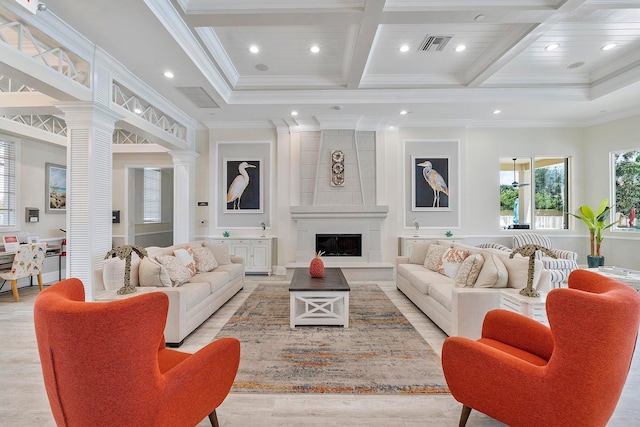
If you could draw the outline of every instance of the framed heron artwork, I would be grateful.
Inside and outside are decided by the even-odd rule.
[[[449,176],[450,170],[448,157],[424,157],[412,156],[412,211],[450,210],[450,195],[452,198],[451,190],[449,186]]]
[[[236,158],[225,158],[223,162],[223,176],[225,180],[225,191],[223,195],[225,199],[225,213],[263,213],[263,196],[262,159]]]

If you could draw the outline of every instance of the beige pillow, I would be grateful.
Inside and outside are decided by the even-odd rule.
[[[141,261],[139,267],[139,285],[145,287],[171,287],[172,283],[167,271],[161,264],[149,257],[144,257]]]
[[[157,257],[157,261],[165,268],[172,282],[173,286],[179,286],[184,283],[188,282],[192,276],[190,271],[177,257],[169,255],[162,255]]]
[[[492,288],[490,287],[501,288],[506,287],[508,279],[508,273],[504,264],[499,257],[493,254],[483,253],[484,262],[474,286],[477,288]]]
[[[505,260],[504,263],[508,272],[508,280],[507,287],[521,289],[527,285],[529,264],[529,258],[525,258],[518,254],[517,254],[511,259]],[[536,288],[539,280],[542,268],[542,261],[538,260],[535,260],[533,282],[533,287]]]
[[[187,268],[192,276],[196,274],[197,272],[196,264],[193,256],[193,252],[191,248],[187,246],[186,248],[180,248],[173,251],[174,256]]]
[[[103,282],[105,290],[116,290],[121,288],[124,284],[125,269],[126,261],[117,257],[112,257],[104,260],[103,271]],[[132,253],[130,268],[130,286],[139,286],[139,281],[138,277],[139,271],[139,265],[141,260],[136,253]]]
[[[225,265],[232,264],[228,250],[227,246],[224,244],[217,244],[205,242],[205,247],[209,248],[213,254],[218,265]]]
[[[465,259],[459,269],[455,279],[455,283],[457,287],[474,287],[475,284],[484,263],[484,258],[479,254],[472,254]]]
[[[198,272],[208,272],[213,270],[218,267],[217,262],[211,250],[207,247],[197,247],[192,249],[195,261],[196,268]]]
[[[426,256],[429,243],[425,242],[416,242],[411,247],[411,253],[409,257],[409,263],[414,264],[423,265],[425,261]]]
[[[445,275],[451,278],[455,278],[463,262],[469,255],[469,251],[450,248],[445,251],[445,252],[442,256],[437,269],[438,273]]]
[[[437,271],[438,267],[443,255],[449,248],[447,247],[435,244],[430,244],[428,247],[427,252],[423,266],[428,269],[433,271]]]

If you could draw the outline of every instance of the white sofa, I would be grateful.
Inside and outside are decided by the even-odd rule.
[[[187,336],[244,287],[244,263],[242,258],[230,256],[225,245],[198,241],[166,247],[145,247],[148,256],[140,260],[136,255],[132,261],[131,274],[131,285],[142,287],[146,291],[158,291],[166,293],[169,298],[169,305],[167,321],[165,329],[165,339],[169,347],[179,347]],[[111,258],[105,261],[104,267],[96,272],[97,289],[96,300],[109,300],[117,298],[116,291],[123,285],[124,269],[124,261],[117,258]],[[199,253],[204,249],[209,249],[215,261],[196,262],[199,270],[182,284],[184,278],[176,281],[177,271],[184,272],[181,268],[171,269],[178,257],[173,258],[176,250],[188,248]],[[192,256],[195,261],[200,261],[199,257]],[[217,265],[212,270],[207,271],[213,265]],[[164,265],[159,260],[165,261]]]
[[[522,289],[527,283],[529,259],[518,255],[511,259],[508,251],[491,248],[480,248],[443,241],[428,243],[419,243],[413,245],[410,257],[402,256],[397,258],[397,288],[402,292],[441,329],[449,336],[457,335],[473,339],[480,339],[483,320],[487,312],[500,306],[500,290],[506,287]],[[551,287],[550,273],[543,269],[541,261],[535,260],[533,287],[541,291],[549,291]],[[470,255],[460,263],[458,272],[454,274],[446,269],[452,265],[446,262],[438,261],[438,254],[442,258],[447,249],[456,250],[448,253],[461,257],[464,250]],[[450,277],[435,270],[434,265],[436,260],[442,270],[454,277]]]

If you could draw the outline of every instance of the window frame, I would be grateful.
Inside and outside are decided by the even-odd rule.
[[[0,134],[0,144],[6,144],[14,146],[13,161],[13,172],[10,177],[13,179],[13,193],[11,196],[11,189],[0,188],[0,193],[8,194],[8,198],[12,199],[9,206],[13,205],[13,223],[9,223],[5,225],[0,221],[0,232],[5,232],[20,231],[18,217],[19,205],[18,195],[20,191],[20,156],[21,140],[5,134]],[[9,221],[11,220],[11,207],[8,208],[9,216]],[[10,181],[7,185],[10,187],[12,185]],[[8,160],[11,161],[10,157]]]
[[[162,223],[162,172],[159,168],[145,167],[143,170],[143,224],[153,224]],[[153,179],[153,184],[155,184],[155,188],[148,188],[148,184],[151,184],[149,175],[152,171],[155,176]],[[153,207],[153,212],[147,213],[149,208]],[[152,201],[151,196],[155,196]],[[154,193],[150,194],[153,189]]]
[[[620,211],[623,209],[618,209],[618,180],[616,162],[616,156],[633,152],[637,153],[638,158],[640,158],[640,147],[632,149],[628,149],[618,150],[610,152],[610,157],[609,161],[610,169],[610,201],[609,206],[611,206],[610,214],[607,223],[614,221],[617,223],[610,229],[612,232],[635,233],[640,232],[640,201],[637,207],[635,225],[633,229],[628,226],[628,220],[629,216]],[[620,222],[624,222],[625,226],[621,226]],[[640,184],[640,175],[637,182]]]

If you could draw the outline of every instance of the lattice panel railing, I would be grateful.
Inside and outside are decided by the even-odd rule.
[[[8,45],[20,51],[35,61],[45,65],[64,76],[89,88],[88,70],[90,69],[90,64],[59,46],[53,46],[53,41],[49,40],[45,41],[37,36],[24,24],[20,22],[7,20],[5,17],[0,16],[0,42]]]
[[[7,93],[32,92],[36,91],[30,87],[18,82],[14,79],[12,79],[8,76],[0,75],[0,92]]]
[[[148,144],[152,143],[145,138],[136,134],[120,129],[116,129],[113,135],[113,144]]]
[[[58,135],[67,137],[67,126],[65,121],[57,116],[49,115],[4,115],[5,118],[31,127],[49,132]]]
[[[162,130],[186,142],[187,128],[166,115],[150,104],[129,91],[114,81],[112,86],[113,102],[118,105],[139,116],[148,122]]]

